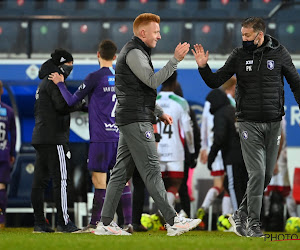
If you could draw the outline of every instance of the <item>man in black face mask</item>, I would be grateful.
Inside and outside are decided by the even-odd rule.
[[[265,187],[269,184],[276,162],[280,142],[281,132],[280,122],[284,114],[284,86],[283,75],[288,82],[298,104],[300,106],[300,77],[291,59],[290,55],[284,46],[279,43],[275,38],[265,34],[266,27],[264,22],[261,18],[255,17],[251,17],[243,20],[241,30],[243,42],[243,47],[234,49],[222,68],[213,73],[207,63],[209,54],[208,51],[205,52],[202,46],[198,44],[194,45],[193,53],[197,62],[199,72],[206,84],[212,88],[218,88],[232,76],[236,74],[237,79],[236,92],[236,115],[240,138],[242,151],[249,178],[245,195],[238,209],[229,219],[233,227],[236,234],[240,236],[257,237],[264,237],[260,227],[260,216],[263,194]]]
[[[63,49],[56,49],[51,55],[51,59],[47,60],[41,67],[39,73],[39,78],[42,80],[37,89],[35,97],[36,99],[34,110],[35,120],[35,125],[32,137],[32,144],[36,151],[36,156],[35,167],[31,198],[34,211],[34,233],[49,233],[54,232],[46,222],[44,215],[44,192],[51,177],[53,184],[53,190],[57,211],[57,232],[73,232],[79,230],[69,218],[67,207],[67,187],[70,182],[68,174],[69,163],[71,156],[68,145],[69,140],[70,120],[70,112],[81,110],[84,108],[83,104],[79,104],[70,108],[62,96],[57,86],[48,77],[51,73],[56,72],[63,74],[66,79],[73,69],[73,58],[71,54]]]

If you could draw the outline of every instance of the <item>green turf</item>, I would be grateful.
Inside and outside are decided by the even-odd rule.
[[[172,237],[168,237],[164,231],[141,233],[135,233],[131,236],[99,236],[91,234],[60,234],[56,233],[50,234],[32,234],[32,228],[6,228],[0,232],[0,250],[7,250],[18,249],[22,250],[31,249],[29,250],[38,249],[42,250],[47,249],[57,250],[55,249],[67,249],[71,250],[80,249],[86,250],[91,249],[107,250],[122,249],[140,250],[155,249],[205,249],[285,249],[300,249],[300,240],[287,241],[272,241],[259,238],[254,238],[238,237],[233,233],[198,231],[192,231],[180,236]],[[274,237],[278,233],[273,233]],[[300,233],[297,237],[300,239]]]

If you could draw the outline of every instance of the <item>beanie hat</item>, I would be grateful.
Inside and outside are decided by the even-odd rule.
[[[59,48],[60,49],[56,49],[51,55],[52,60],[54,63],[54,64],[58,66],[64,64],[64,63],[73,61],[73,56],[67,51],[63,49]]]

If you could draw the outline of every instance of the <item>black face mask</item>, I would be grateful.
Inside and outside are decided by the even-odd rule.
[[[259,33],[258,33],[254,39],[255,40],[249,41],[243,41],[243,49],[248,50],[246,51],[251,51],[251,52],[255,50],[256,48],[257,50],[258,44],[255,44],[254,42]]]
[[[62,73],[65,79],[68,77],[73,69],[73,65],[67,65],[63,64],[63,65],[58,66]]]

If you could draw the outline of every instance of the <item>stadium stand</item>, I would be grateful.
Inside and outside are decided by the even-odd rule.
[[[192,34],[190,43],[193,44],[202,44],[204,48],[208,49],[211,53],[218,53],[221,49],[222,51],[224,32],[225,30],[224,23],[218,22],[194,22],[193,25]]]
[[[27,31],[22,27],[22,23],[21,21],[16,21],[10,20],[8,21],[0,21],[0,53],[17,53],[26,52],[26,48],[27,38],[26,34],[23,33]],[[19,36],[23,34],[24,36],[22,37]],[[26,25],[24,26],[23,24],[23,27],[26,27]]]
[[[3,4],[6,4],[6,8],[7,12],[6,15],[18,15],[18,16],[22,15],[26,15],[31,14],[31,12],[34,8],[35,0],[22,0],[24,1],[16,0],[6,0],[2,1],[6,3]]]
[[[119,52],[120,50],[125,44],[127,42],[131,39],[133,35],[133,30],[132,32],[133,26],[132,21],[128,22],[123,22],[119,21],[121,22],[111,22],[106,24],[109,34],[107,38],[109,38],[115,42],[117,46]]]
[[[288,50],[291,53],[300,53],[299,41],[300,39],[300,22],[282,22],[278,24],[278,37],[279,41],[284,41],[284,45]]]
[[[157,12],[159,9],[159,1],[143,0],[127,0],[129,1],[124,1],[126,2],[123,7],[124,7],[124,11],[123,9],[121,16],[124,17],[134,17],[144,12],[157,13]]]
[[[68,29],[68,33],[66,37],[71,38],[70,44],[71,42],[70,50],[74,53],[88,53],[92,52],[96,53],[98,46],[99,42],[102,38],[102,23],[98,21],[97,22],[87,21],[88,22],[82,21],[72,21],[74,22],[70,22],[70,28]]]
[[[63,46],[63,44],[59,42],[59,35],[63,33],[62,30],[62,22],[60,21],[52,21],[48,20],[50,21],[37,21],[32,23],[32,52],[35,53],[49,53],[53,52],[55,48],[61,47],[68,48],[68,46]],[[65,40],[61,39],[60,41],[62,42]]]
[[[183,35],[184,26],[184,22],[161,22],[160,27],[161,38],[161,42],[158,43],[156,48],[153,51],[153,53],[173,53],[175,49],[179,42],[185,42],[186,36]]]
[[[114,17],[118,16],[121,12],[118,8],[118,1],[114,0],[101,0],[97,1],[93,0],[87,0],[86,6],[86,10],[83,11],[88,12],[88,15],[99,17],[99,18],[104,17]]]
[[[198,15],[201,15],[199,7],[200,7],[199,1],[191,0],[166,0],[161,3],[158,9],[158,14],[162,16],[162,17],[173,18],[194,17]]]
[[[300,21],[300,0],[287,1],[279,0],[207,0],[203,1],[191,0],[66,0],[0,0],[0,53],[38,53],[48,53],[57,47],[63,47],[71,50],[76,53],[94,53],[97,44],[101,39],[108,38],[115,40],[120,49],[132,35],[132,20],[139,14],[143,12],[153,12],[161,16],[162,22],[168,23],[162,27],[162,36],[164,40],[168,40],[168,44],[160,43],[153,53],[172,53],[175,41],[201,42],[210,46],[211,53],[227,53],[233,48],[240,45],[240,30],[238,26],[242,19],[251,15],[257,15],[265,17],[277,6],[283,5],[278,12],[269,20],[280,25],[275,25],[274,36],[278,35],[280,40],[289,47],[294,47],[294,43],[290,37],[295,37]],[[298,48],[290,48],[291,53],[298,53]],[[289,22],[293,22],[289,27]]]
[[[63,1],[51,0],[47,0],[46,8],[49,12],[50,14],[63,15],[71,15],[76,12],[76,2],[78,1]]]

